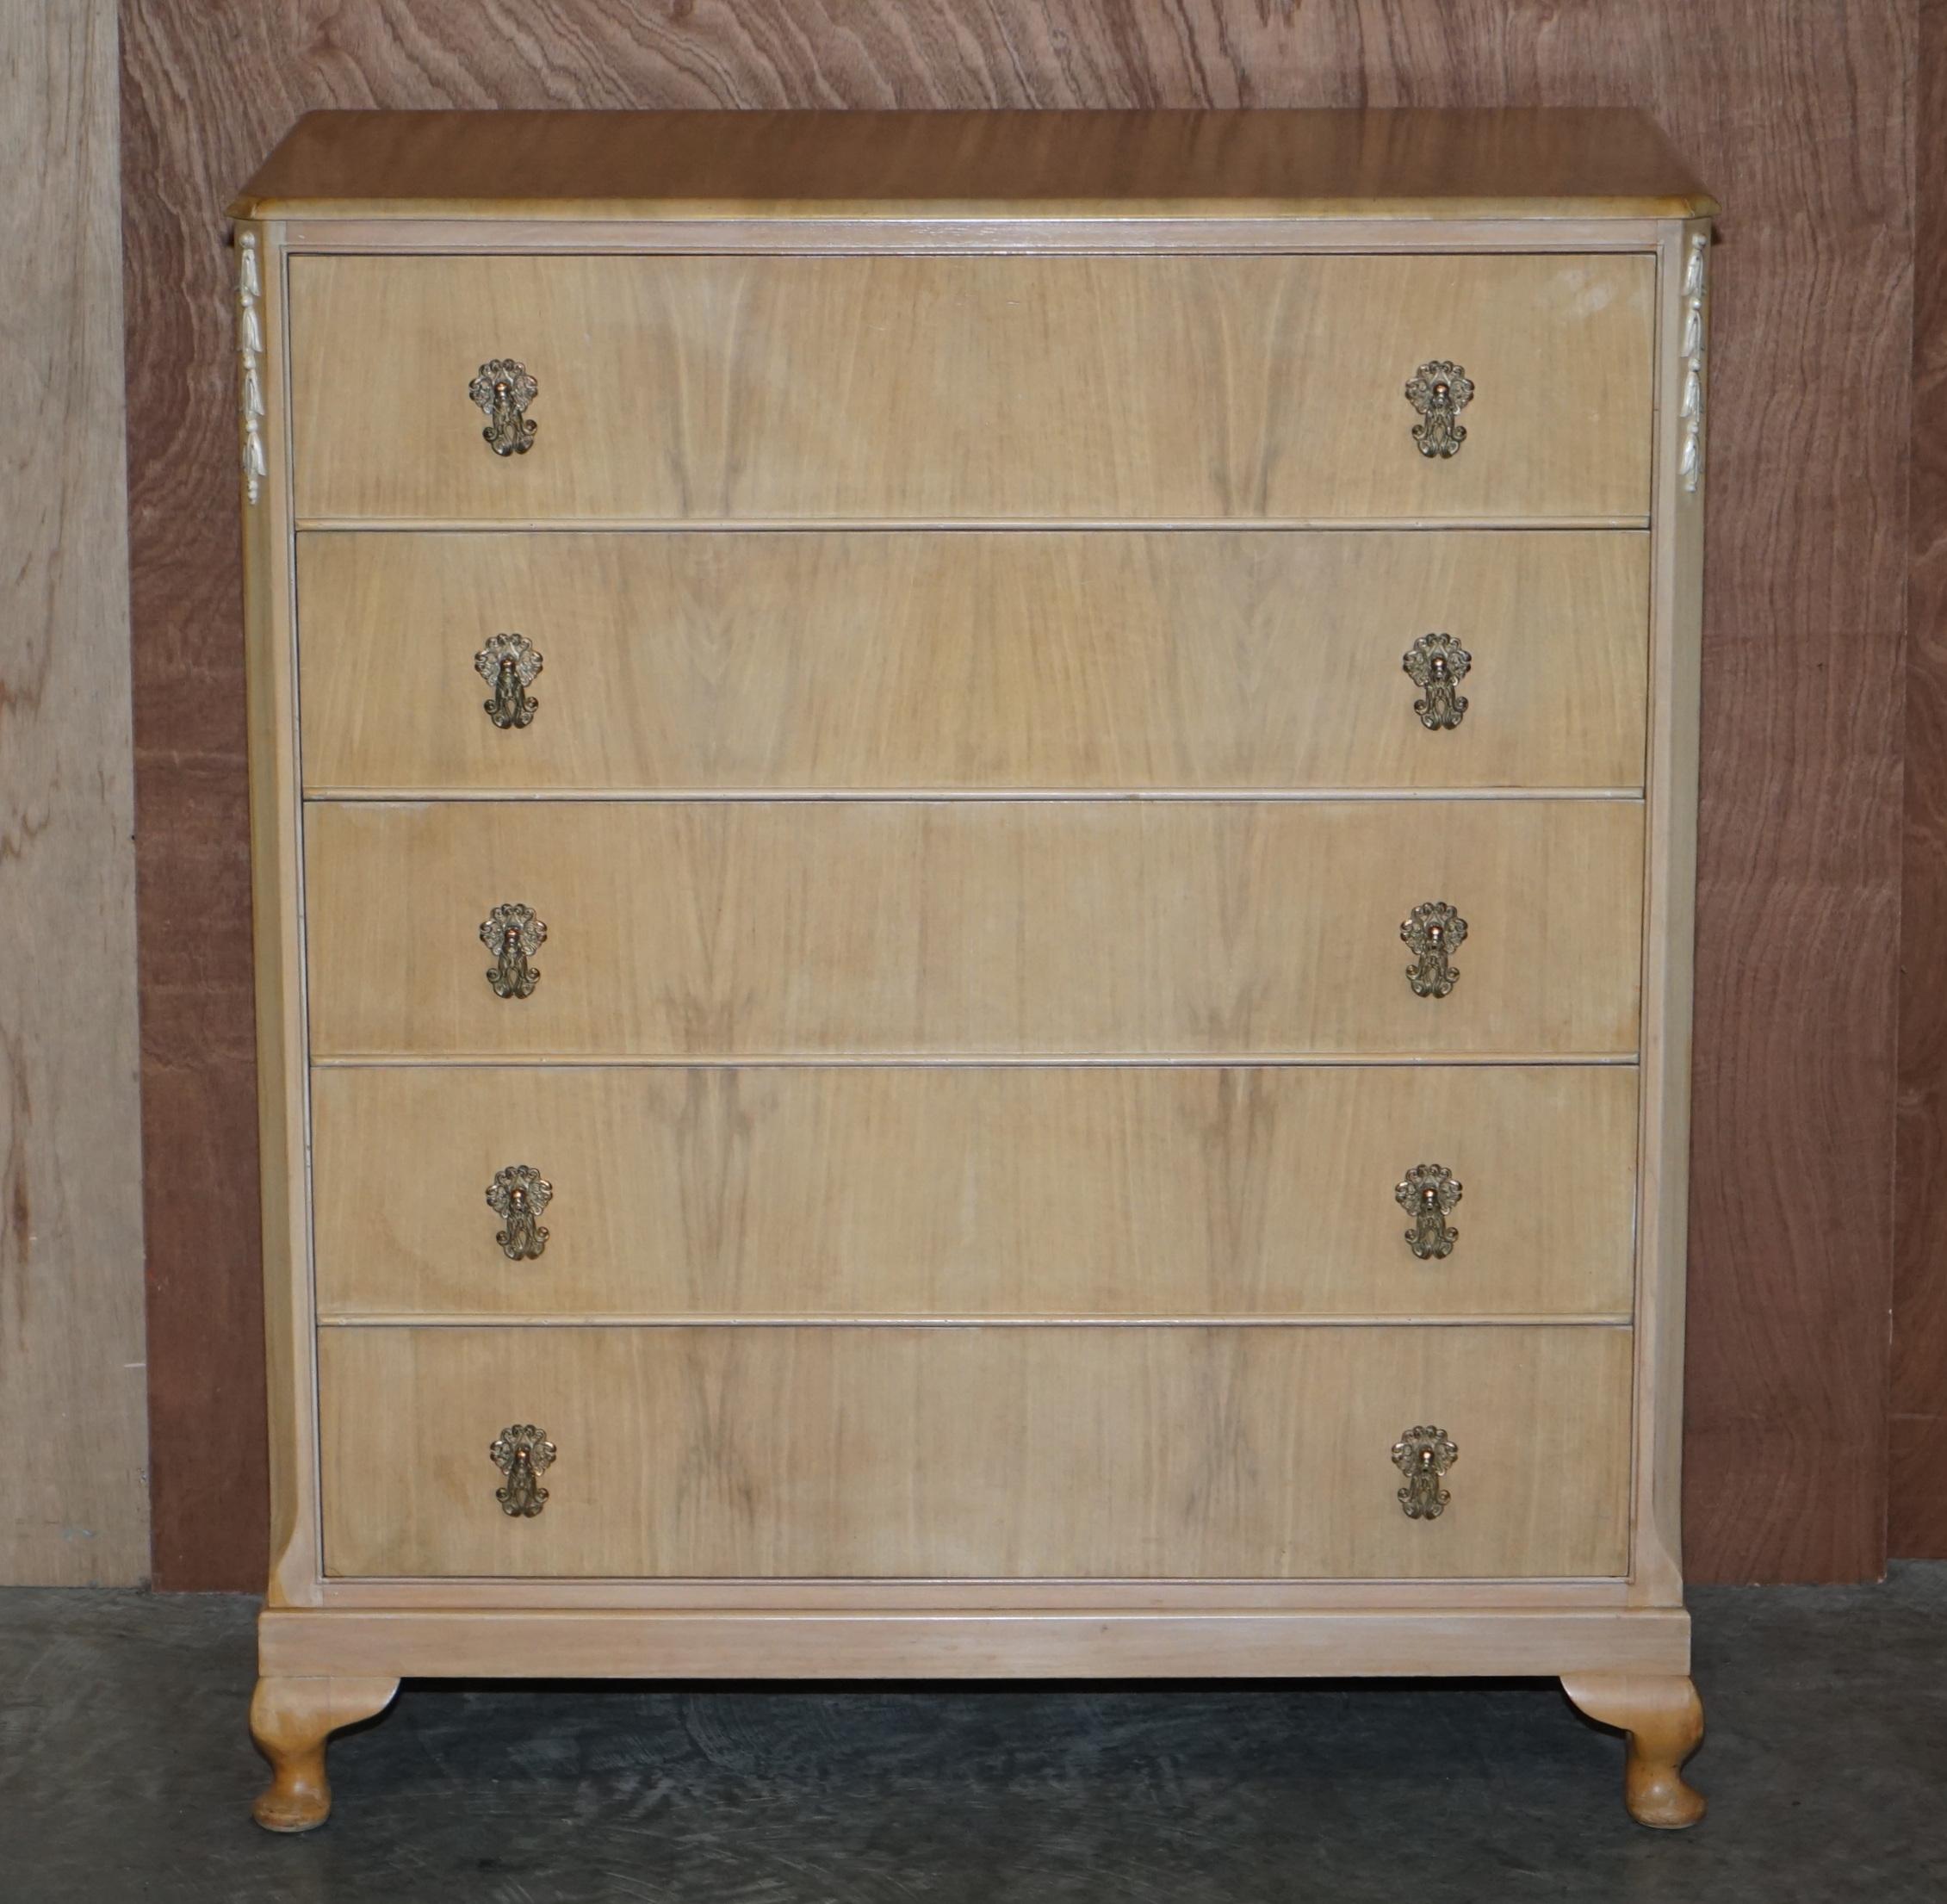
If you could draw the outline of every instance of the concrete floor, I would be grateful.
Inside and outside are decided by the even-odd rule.
[[[243,1598],[0,1591],[0,1897],[9,1904],[296,1904],[371,1900],[390,1904],[1507,1904],[1572,1898],[1576,1904],[1938,1904],[1947,1895],[1947,1566],[1905,1565],[1882,1588],[1699,1590],[1691,1597],[1709,1737],[1690,1771],[1713,1811],[1691,1833],[1657,1835],[1628,1824],[1620,1802],[1621,1740],[1584,1722],[1548,1682],[953,1688],[517,1687],[407,1683],[390,1715],[333,1746],[334,1820],[309,1838],[270,1838],[246,1817],[263,1771],[245,1733],[255,1605]]]

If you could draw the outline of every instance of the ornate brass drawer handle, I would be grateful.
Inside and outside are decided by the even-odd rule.
[[[1423,420],[1413,426],[1411,434],[1423,457],[1449,459],[1458,453],[1468,433],[1458,421],[1459,413],[1472,400],[1475,388],[1461,367],[1449,361],[1434,360],[1422,365],[1405,386],[1404,396]]]
[[[1458,1459],[1458,1445],[1438,1426],[1415,1426],[1407,1430],[1392,1449],[1392,1464],[1405,1476],[1405,1484],[1396,1492],[1396,1497],[1407,1519],[1431,1521],[1439,1517],[1449,1503],[1450,1494],[1440,1482]]]
[[[1461,1199],[1463,1187],[1446,1166],[1437,1163],[1416,1164],[1396,1187],[1395,1199],[1413,1221],[1413,1227],[1403,1233],[1415,1257],[1423,1261],[1447,1259],[1453,1252],[1460,1233],[1444,1220]]]
[[[497,729],[524,729],[530,724],[539,704],[525,692],[543,668],[543,656],[519,633],[496,633],[474,657],[474,668],[493,692],[483,708]]]
[[[537,381],[518,360],[490,360],[481,366],[468,389],[469,399],[487,416],[488,422],[481,435],[495,455],[505,457],[525,453],[530,447],[537,429],[536,423],[525,418],[524,412],[537,394]]]
[[[494,1497],[508,1517],[531,1518],[541,1514],[549,1498],[549,1491],[539,1485],[539,1476],[555,1461],[557,1448],[536,1426],[515,1424],[502,1430],[488,1449],[492,1460],[506,1479]]]
[[[1460,972],[1450,962],[1449,954],[1466,940],[1468,923],[1446,902],[1427,902],[1415,907],[1400,928],[1400,938],[1413,954],[1413,961],[1405,970],[1412,993],[1421,997],[1446,998],[1454,989]]]
[[[485,975],[495,995],[503,999],[525,999],[533,993],[542,974],[530,961],[547,939],[548,928],[528,905],[505,902],[496,906],[479,929],[481,940],[496,955],[496,963]]]
[[[486,1201],[505,1225],[494,1238],[508,1259],[517,1261],[537,1259],[543,1255],[550,1233],[537,1219],[553,1196],[552,1186],[532,1165],[515,1164],[499,1169],[486,1192]]]
[[[1414,703],[1414,711],[1429,732],[1458,728],[1468,707],[1468,698],[1458,694],[1458,687],[1471,668],[1471,654],[1446,633],[1428,633],[1418,638],[1403,657],[1402,668],[1422,691],[1422,698]]]

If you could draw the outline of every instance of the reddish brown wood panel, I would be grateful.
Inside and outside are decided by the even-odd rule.
[[[1939,982],[1938,950],[1947,940],[1947,0],[1924,0],[1920,7],[1915,117],[1915,256],[1908,646],[1906,678],[1905,859],[1902,896],[1902,969],[1899,1043],[1899,1128],[1890,1412],[1889,1547],[1894,1555],[1947,1558],[1947,1238],[1930,1206],[1947,1179],[1947,991]]]
[[[862,0],[844,10],[748,0],[735,8],[647,8],[632,0],[364,0],[212,9],[199,0],[123,0],[124,131],[156,1578],[162,1585],[252,1587],[261,1581],[265,1532],[228,266],[220,208],[300,111],[316,106],[716,107],[1646,104],[1721,200],[1710,422],[1709,584],[1690,1387],[1689,1555],[1697,1578],[1856,1578],[1876,1572],[1882,1557],[1912,220],[1907,167],[1913,43],[1903,0],[1592,0],[1573,8],[1509,5],[1506,0],[1194,1],[1132,9],[1110,0]]]

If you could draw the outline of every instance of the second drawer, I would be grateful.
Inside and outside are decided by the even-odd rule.
[[[318,1301],[324,1317],[402,1316],[987,1318],[1623,1315],[1630,1305],[1637,1079],[1633,1067],[1226,1068],[846,1066],[685,1069],[357,1068],[319,1070],[313,1088]]]
[[[787,534],[307,534],[298,537],[305,778],[310,791],[1175,790],[1640,787],[1643,778],[1648,536],[1621,531],[833,532]]]

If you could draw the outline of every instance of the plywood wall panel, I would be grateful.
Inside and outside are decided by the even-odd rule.
[[[1947,3],[1921,0],[1915,109],[1915,276],[1913,322],[1909,633],[1906,674],[1905,855],[1902,884],[1898,1162],[1889,1427],[1888,1541],[1894,1555],[1947,1559],[1947,1241],[1932,1208],[1947,1178],[1947,993],[1939,982],[1939,950],[1947,941]]]
[[[220,207],[300,110],[319,106],[710,107],[1646,104],[1728,208],[1715,248],[1690,1368],[1690,1560],[1694,1578],[1864,1578],[1882,1560],[1886,1314],[1890,1268],[1900,720],[1911,244],[1912,9],[1899,0],[1814,8],[1787,0],[1590,0],[1572,9],[1482,0],[1124,6],[1109,0],[864,0],[843,8],[754,0],[664,7],[641,0],[296,1],[239,11],[182,0],[123,0],[133,560],[147,1040],[158,1577],[168,1585],[251,1585],[262,1574],[259,1387],[248,1014],[240,626],[232,461],[229,269]],[[239,1462],[217,1486],[198,1474],[213,1439]],[[1753,1439],[1775,1450],[1776,1484],[1752,1478]],[[194,909],[202,937],[171,936]]]
[[[0,546],[0,912],[6,924],[6,980],[0,983],[0,1442],[9,1452],[0,1499],[0,1584],[129,1585],[148,1573],[144,1407],[142,1264],[129,718],[115,8],[111,0],[46,0],[0,15],[0,242],[9,263],[0,307],[9,388]]]

